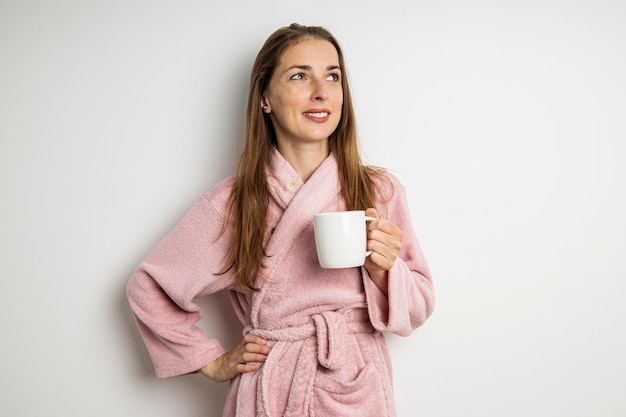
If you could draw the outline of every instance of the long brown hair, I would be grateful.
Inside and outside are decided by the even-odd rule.
[[[226,258],[222,274],[233,268],[238,285],[245,290],[257,290],[255,279],[261,270],[264,253],[263,240],[266,228],[266,219],[269,197],[265,171],[277,142],[270,116],[261,111],[261,98],[268,86],[281,57],[286,49],[302,40],[311,38],[325,40],[331,43],[337,51],[342,72],[343,106],[339,125],[329,138],[329,146],[338,163],[341,191],[348,210],[362,210],[375,205],[377,193],[374,177],[381,171],[364,166],[359,154],[355,119],[351,95],[347,78],[344,58],[339,44],[332,34],[322,27],[292,24],[287,27],[282,27],[269,36],[256,57],[251,73],[250,86],[247,108],[246,140],[238,165],[226,223],[232,225],[233,231],[231,246]]]

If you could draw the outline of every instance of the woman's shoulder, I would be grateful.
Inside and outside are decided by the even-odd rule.
[[[398,177],[387,169],[375,166],[367,166],[369,173],[370,171],[370,176],[376,187],[383,197],[383,199],[391,199],[397,192],[404,193],[405,188]]]
[[[235,181],[235,176],[230,176],[222,180],[212,187],[209,191],[202,194],[202,198],[212,204],[219,207],[224,207],[228,202],[230,198]]]

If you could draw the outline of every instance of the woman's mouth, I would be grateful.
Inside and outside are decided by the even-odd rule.
[[[329,119],[330,111],[326,110],[309,110],[311,111],[304,112],[302,115],[308,119],[318,123],[322,123],[328,120]]]

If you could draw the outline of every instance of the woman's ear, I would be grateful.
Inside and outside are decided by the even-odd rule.
[[[271,107],[266,97],[262,95],[261,100],[261,107],[263,112],[269,114],[271,111]]]

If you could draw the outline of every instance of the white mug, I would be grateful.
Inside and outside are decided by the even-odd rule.
[[[365,215],[365,211],[344,211],[324,213],[314,215],[314,226],[316,247],[319,262],[322,268],[345,268],[362,266],[371,252],[366,250],[367,239],[366,226],[366,221],[371,221],[377,219]]]

